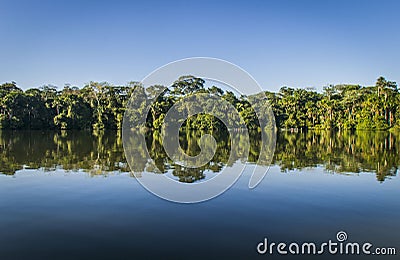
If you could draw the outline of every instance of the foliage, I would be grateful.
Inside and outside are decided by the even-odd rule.
[[[276,122],[279,127],[293,130],[302,129],[371,129],[380,130],[387,129],[399,124],[400,93],[395,82],[388,81],[381,76],[377,81],[375,86],[365,87],[357,85],[330,85],[324,88],[323,93],[318,93],[314,90],[295,89],[284,87],[276,94],[268,92],[269,98],[276,117]]]
[[[163,120],[172,106],[184,98],[199,93],[220,97],[233,106],[250,130],[259,128],[258,117],[248,100],[258,95],[237,97],[233,92],[224,90],[215,86],[206,89],[204,79],[191,76],[182,76],[169,87],[155,85],[145,89],[139,82],[131,82],[124,86],[114,86],[106,82],[91,82],[82,88],[74,87],[67,85],[60,91],[54,86],[46,85],[38,89],[30,89],[23,91],[13,82],[0,85],[0,128],[7,129],[120,129],[128,101],[135,109],[126,113],[132,121],[138,121],[148,110],[146,125],[146,129],[160,129],[163,124]],[[395,127],[400,128],[400,95],[396,83],[379,76],[375,86],[364,87],[357,85],[331,85],[324,87],[323,92],[319,93],[313,89],[296,89],[283,86],[278,93],[265,92],[275,115],[275,120],[278,127],[295,130],[316,129],[371,129],[380,130]],[[222,122],[215,117],[205,114],[199,114],[188,119],[181,125],[189,129],[216,130],[224,128]],[[198,104],[189,104],[179,109],[189,114],[191,107]],[[136,88],[136,96],[129,101],[130,96]],[[238,120],[231,115],[227,120],[233,121]],[[207,108],[207,100],[202,100]],[[208,105],[212,108],[212,102]]]

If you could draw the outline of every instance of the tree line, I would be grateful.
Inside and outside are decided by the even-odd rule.
[[[182,98],[197,93],[206,93],[223,98],[233,106],[250,129],[258,128],[257,117],[255,113],[246,96],[237,96],[233,92],[214,86],[206,88],[204,79],[191,76],[182,76],[169,87],[155,85],[145,89],[139,82],[131,82],[124,86],[115,86],[106,82],[91,82],[80,88],[74,86],[66,85],[60,91],[56,86],[48,85],[23,91],[15,82],[8,82],[0,85],[0,129],[120,129],[129,99],[134,89],[141,88],[144,100],[152,100],[146,123],[147,129],[159,129],[168,110]],[[396,83],[379,76],[374,86],[348,85],[349,84],[331,85],[324,87],[322,92],[318,92],[314,89],[309,89],[282,87],[277,93],[271,92],[265,92],[275,115],[275,120],[278,127],[288,129],[388,129],[394,127],[400,127],[400,94]],[[223,127],[220,121],[214,117],[206,114],[198,114],[185,122],[184,126],[190,129],[219,129]],[[160,88],[162,94],[155,98],[153,93],[160,93]]]
[[[267,93],[272,105],[278,125],[285,128],[298,128],[305,129],[309,128],[316,129],[372,129],[381,130],[400,126],[400,96],[396,82],[386,80],[384,77],[379,77],[374,86],[366,86],[342,84],[338,85],[330,85],[323,88],[323,92],[319,93],[313,90],[299,89],[284,87],[280,89],[279,93]]]

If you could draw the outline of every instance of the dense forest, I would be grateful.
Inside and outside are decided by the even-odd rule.
[[[120,129],[128,100],[134,88],[143,88],[139,82],[131,82],[124,86],[114,86],[108,83],[91,82],[81,88],[67,85],[61,90],[54,86],[48,85],[23,91],[15,82],[0,84],[0,129]],[[288,129],[388,129],[394,127],[400,127],[400,95],[396,83],[379,76],[374,86],[346,85],[347,84],[325,86],[321,94],[314,89],[297,89],[283,86],[278,93],[265,92],[273,109],[277,126]],[[204,80],[191,76],[182,76],[170,86],[153,102],[147,118],[147,128],[152,129],[157,129],[161,127],[163,118],[169,109],[182,97],[196,93],[207,93],[221,97],[234,106],[249,128],[257,127],[257,118],[246,96],[236,96],[233,92],[224,90],[215,86],[206,89]],[[191,129],[211,129],[221,127],[217,119],[208,115],[200,114],[185,125]],[[148,98],[162,86],[153,86],[144,91]]]

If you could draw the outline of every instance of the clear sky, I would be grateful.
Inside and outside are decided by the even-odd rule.
[[[89,81],[107,81],[114,84],[123,84],[133,80],[140,80],[156,68],[174,60],[196,56],[216,57],[235,63],[249,72],[267,90],[277,91],[283,85],[295,87],[320,87],[329,83],[358,83],[371,86],[380,74],[391,80],[400,82],[400,1],[343,1],[339,0],[299,1],[136,1],[42,1],[0,0],[0,83],[13,80],[24,89],[50,84],[62,87],[65,83],[80,86]]]

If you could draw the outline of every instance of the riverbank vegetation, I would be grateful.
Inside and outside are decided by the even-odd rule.
[[[108,83],[91,82],[81,88],[67,85],[62,89],[49,85],[24,91],[14,82],[0,84],[0,129],[121,129],[126,105],[134,89],[143,87],[137,82],[131,82],[124,86],[114,86]],[[277,93],[265,92],[273,109],[277,126],[281,128],[296,130],[315,129],[370,129],[377,130],[393,128],[400,128],[400,95],[396,83],[379,76],[374,86],[346,85],[347,84],[325,86],[322,92],[318,92],[314,89],[297,89],[283,86]],[[196,93],[207,93],[221,97],[234,106],[249,128],[257,128],[257,117],[245,96],[237,96],[232,92],[214,86],[206,89],[204,79],[188,76],[182,76],[176,81],[157,98],[153,102],[147,118],[147,128],[152,129],[157,129],[161,127],[163,119],[170,108],[183,97]],[[219,129],[221,125],[218,119],[208,115],[200,114],[184,124],[191,129]],[[152,92],[157,92],[160,86],[155,86],[144,91],[149,99]]]

